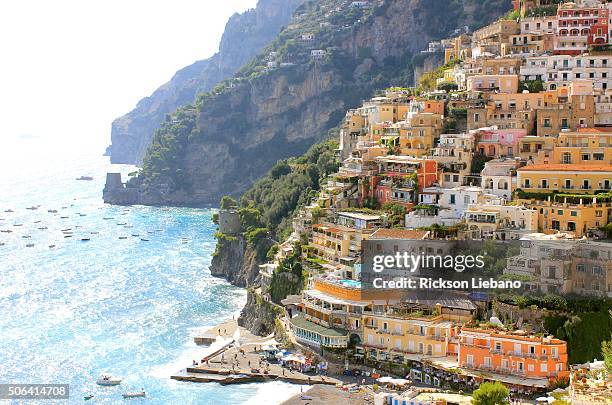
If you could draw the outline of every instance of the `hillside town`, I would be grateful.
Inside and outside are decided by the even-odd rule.
[[[337,153],[340,168],[327,179],[318,195],[293,218],[291,236],[279,245],[271,261],[260,266],[260,285],[256,292],[264,300],[283,306],[285,330],[295,344],[352,363],[390,370],[424,386],[474,390],[484,381],[500,381],[518,396],[558,388],[574,403],[610,403],[612,392],[601,373],[601,362],[572,365],[568,355],[568,343],[523,315],[505,313],[502,305],[492,305],[495,293],[449,292],[399,299],[395,291],[362,289],[363,243],[392,241],[402,247],[402,241],[463,240],[498,243],[515,242],[521,247],[507,258],[502,277],[523,281],[523,294],[553,294],[600,299],[612,299],[612,120],[612,57],[612,3],[598,0],[563,2],[539,0],[515,0],[513,13],[475,32],[461,32],[455,37],[430,43],[423,56],[441,54],[442,65],[422,75],[414,88],[388,88],[347,113],[340,128]],[[303,291],[280,299],[270,294],[271,284],[284,273],[284,283],[296,282],[297,274],[281,272],[297,259],[304,268]],[[219,214],[219,232],[226,234],[237,232],[239,225],[234,209],[222,209]]]

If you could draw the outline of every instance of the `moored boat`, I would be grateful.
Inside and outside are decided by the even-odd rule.
[[[144,390],[143,390],[139,392],[132,392],[124,393],[121,395],[125,398],[129,398],[144,397],[146,396],[146,394]]]
[[[121,383],[122,379],[114,376],[112,374],[106,373],[102,373],[98,378],[96,382],[98,385],[107,386],[113,386],[118,385]]]

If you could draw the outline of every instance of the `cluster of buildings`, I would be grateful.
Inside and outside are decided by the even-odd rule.
[[[301,241],[301,253],[310,276],[303,294],[283,300],[295,340],[310,346],[351,350],[355,359],[406,366],[413,380],[439,387],[449,381],[477,384],[484,380],[498,380],[518,389],[546,388],[553,381],[569,377],[567,343],[528,326],[502,324],[497,318],[479,322],[489,310],[477,296],[461,292],[408,299],[391,290],[361,289],[361,266],[364,241],[392,241],[397,252],[403,242],[438,239],[518,241],[520,250],[508,259],[503,274],[522,279],[527,290],[532,292],[612,297],[612,244],[602,242],[612,220],[612,163],[611,56],[609,19],[612,3],[595,0],[578,0],[555,5],[556,14],[498,21],[475,32],[430,44],[430,51],[444,50],[447,69],[439,74],[438,85],[445,90],[389,89],[347,113],[340,130],[339,171],[329,177],[318,196],[293,219],[293,234],[281,247],[273,261],[259,267],[263,286],[270,282],[280,262],[292,252],[295,241]],[[543,0],[516,0],[515,7],[525,16],[533,8],[552,7]]]

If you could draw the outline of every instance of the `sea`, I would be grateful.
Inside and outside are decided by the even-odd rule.
[[[278,404],[301,390],[299,386],[279,382],[225,386],[174,381],[169,378],[205,353],[207,349],[193,344],[193,336],[238,314],[246,299],[245,291],[210,275],[209,267],[215,247],[213,209],[198,209],[136,206],[122,207],[103,204],[102,195],[106,171],[121,172],[125,176],[136,169],[131,166],[110,164],[99,148],[93,148],[86,143],[68,146],[29,135],[2,141],[0,148],[0,232],[0,383],[70,384],[70,403],[83,403],[85,396],[94,395],[87,403],[123,403],[122,393],[144,390],[147,397],[128,401],[155,404]],[[124,378],[120,386],[102,388],[94,382],[102,372]],[[76,180],[81,176],[91,176],[93,180]]]

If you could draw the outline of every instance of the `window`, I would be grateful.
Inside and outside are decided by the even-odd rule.
[[[593,274],[596,275],[602,275],[602,268],[599,266],[593,266],[592,271]]]
[[[479,115],[480,114],[476,113],[474,115],[474,122],[479,122]]]
[[[562,120],[561,118],[561,125],[562,129],[566,129],[570,127],[568,125],[568,120],[567,118],[563,118]]]
[[[464,204],[467,205],[470,203],[470,199],[469,195],[465,195],[464,198]]]
[[[451,194],[450,197],[450,204],[455,204],[456,202],[456,198],[455,194]]]
[[[576,217],[577,215],[577,211],[571,211],[570,214],[572,217]]]
[[[540,371],[543,372],[547,372],[547,363],[541,363],[540,366]]]
[[[557,210],[558,215],[562,215],[564,214],[564,210],[560,209]],[[554,214],[554,209],[553,212]]]
[[[543,123],[543,127],[547,128],[551,128],[551,120],[548,118],[544,118]]]
[[[585,272],[585,265],[583,264],[577,264],[576,269],[579,272]]]
[[[585,161],[589,161],[591,156],[589,153],[583,153],[581,156],[582,160]]]
[[[466,357],[467,364],[470,366],[473,366],[474,362],[474,360],[473,355],[468,354]]]

